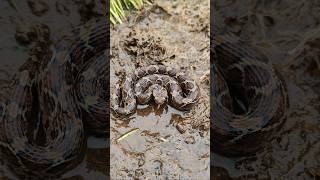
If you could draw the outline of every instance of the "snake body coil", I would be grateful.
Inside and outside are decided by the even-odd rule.
[[[211,125],[213,138],[211,139],[213,151],[222,154],[229,156],[235,156],[254,153],[262,147],[272,138],[272,133],[276,132],[284,121],[288,107],[288,98],[284,82],[281,77],[272,66],[267,57],[260,53],[256,49],[233,37],[229,34],[223,34],[215,29],[211,40],[212,44],[211,73],[211,80],[212,84],[211,93]]]
[[[134,112],[136,108],[137,104],[145,104],[149,103],[152,97],[157,104],[162,104],[167,101],[175,108],[181,110],[189,110],[198,100],[200,91],[198,85],[191,79],[184,74],[176,71],[175,69],[161,65],[150,65],[150,66],[139,68],[135,70],[135,72],[127,76],[122,88],[118,82],[111,96],[111,107],[114,112],[119,115],[128,115]]]
[[[77,28],[62,39],[51,51],[51,55],[44,59],[42,65],[36,73],[26,68],[17,74],[14,83],[14,88],[7,104],[4,109],[4,115],[1,120],[1,124],[3,128],[3,135],[1,144],[5,149],[11,159],[10,164],[16,172],[25,174],[29,176],[45,177],[60,174],[70,168],[75,166],[86,146],[85,129],[83,120],[85,119],[90,131],[101,134],[106,133],[109,119],[108,98],[108,89],[107,87],[109,78],[108,66],[107,47],[109,28],[106,18],[90,22]]]

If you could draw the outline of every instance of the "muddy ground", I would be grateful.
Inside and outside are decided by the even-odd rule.
[[[124,78],[125,74],[131,73],[135,68],[152,64],[161,64],[172,67],[186,73],[197,82],[201,90],[200,102],[189,112],[180,112],[169,106],[157,107],[153,105],[139,106],[137,112],[129,118],[119,118],[112,116],[111,121],[111,177],[118,179],[208,179],[210,170],[209,158],[210,154],[209,126],[210,122],[209,85],[209,1],[205,0],[189,1],[179,0],[175,1],[157,1],[140,12],[130,15],[127,22],[113,27],[111,31],[111,85]],[[122,135],[137,128],[139,129],[125,139],[118,142],[117,139]]]
[[[320,39],[320,15],[319,11],[320,5],[319,1],[298,0],[290,1],[283,0],[273,1],[261,1],[219,0],[212,3],[213,19],[217,25],[226,28],[257,47],[268,56],[276,68],[284,78],[288,88],[290,108],[287,120],[281,129],[277,138],[268,145],[264,151],[255,157],[234,159],[222,157],[216,154],[212,154],[214,168],[211,168],[214,179],[320,179],[320,143],[319,139],[320,125],[320,93],[319,89],[320,85],[320,61],[319,57]]]

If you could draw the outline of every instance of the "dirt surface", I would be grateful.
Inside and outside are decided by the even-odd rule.
[[[319,58],[320,38],[319,13],[320,3],[317,1],[298,0],[292,1],[281,0],[275,1],[260,1],[220,0],[212,4],[213,15],[213,19],[216,25],[223,27],[239,36],[257,47],[268,56],[273,63],[275,67],[285,79],[287,86],[289,95],[290,107],[287,120],[279,132],[279,136],[266,147],[263,152],[259,153],[254,157],[244,157],[236,159],[223,157],[216,154],[212,154],[212,162],[215,168],[211,168],[213,179],[320,179],[320,140],[319,136],[320,128],[320,106],[319,102],[320,72]]]
[[[32,64],[39,64],[41,60],[35,51],[35,47],[39,47],[41,42],[45,44],[44,48],[48,48],[47,46],[57,43],[64,33],[69,32],[72,28],[93,18],[103,16],[106,10],[106,1],[96,1],[72,0],[68,1],[60,0],[47,1],[43,0],[29,0],[25,1],[9,0],[0,1],[0,38],[1,42],[0,49],[0,55],[1,59],[0,64],[0,102],[4,103],[7,99],[11,90],[9,85],[14,74],[23,66],[28,66]],[[98,138],[89,136],[86,153],[84,158],[78,166],[63,175],[57,179],[108,179],[109,152],[107,146],[109,144],[107,138]],[[17,176],[8,168],[6,156],[0,152],[0,179],[17,179]],[[0,115],[2,110],[0,106]]]
[[[201,95],[199,103],[189,112],[180,112],[169,106],[157,107],[155,105],[139,106],[137,112],[132,116],[124,118],[111,117],[111,176],[115,179],[209,179],[210,168],[209,163],[210,150],[209,129],[210,120],[209,87],[209,1],[205,0],[191,1],[176,0],[178,1],[158,1],[129,17],[126,23],[112,27],[111,34],[111,85],[124,78],[126,74],[133,72],[135,68],[152,64],[161,64],[172,67],[186,73],[196,81],[200,87]],[[131,135],[120,141],[116,141],[120,136],[133,130]]]

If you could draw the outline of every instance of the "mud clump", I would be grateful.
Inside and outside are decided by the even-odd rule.
[[[158,63],[162,61],[166,52],[166,48],[162,45],[162,41],[160,37],[151,36],[150,34],[145,34],[141,32],[137,33],[136,30],[132,30],[127,36],[123,42],[124,48],[127,52],[128,54],[132,56],[134,61],[136,65],[136,67],[139,67],[147,64],[151,64]]]
[[[194,144],[195,142],[195,140],[193,136],[190,136],[186,138],[185,141],[187,144]]]

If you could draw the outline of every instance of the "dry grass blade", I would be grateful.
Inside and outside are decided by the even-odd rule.
[[[139,130],[139,128],[135,128],[131,130],[120,136],[116,141],[118,142],[122,140],[123,140],[128,137],[134,133]]]

